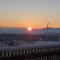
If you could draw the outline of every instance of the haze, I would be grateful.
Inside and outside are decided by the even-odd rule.
[[[33,28],[43,28],[47,26],[45,25],[49,22],[50,23],[49,26],[51,27],[60,28],[60,0],[0,0],[0,26],[3,27],[22,27],[26,28],[30,26]]]

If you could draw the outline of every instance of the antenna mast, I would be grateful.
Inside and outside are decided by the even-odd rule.
[[[46,31],[47,29],[46,36],[46,40],[48,40],[48,34],[49,22],[47,23],[47,27]]]

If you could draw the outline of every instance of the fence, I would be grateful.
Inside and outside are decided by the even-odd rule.
[[[19,60],[17,59],[24,60],[60,60],[60,46],[52,46],[50,47],[46,47],[42,48],[44,47],[32,48],[24,48],[13,50],[1,50],[0,53],[0,60],[2,59],[3,60],[3,59],[10,60],[14,60],[12,59]]]

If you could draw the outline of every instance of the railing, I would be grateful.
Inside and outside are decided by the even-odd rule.
[[[27,48],[23,49],[25,48],[13,50],[4,50],[0,51],[0,59],[9,59],[7,60],[11,59],[15,59],[18,60],[16,59],[27,60],[60,60],[60,46],[54,46],[56,47],[52,47],[38,48]]]

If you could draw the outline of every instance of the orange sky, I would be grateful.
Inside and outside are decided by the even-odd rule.
[[[60,2],[59,4],[60,1],[58,0],[57,1],[53,0],[48,0],[50,1],[44,0],[21,0],[17,1],[19,0],[15,1],[11,0],[5,0],[7,1],[3,0],[4,1],[1,0],[0,3],[0,26],[3,27],[22,27],[26,28],[30,26],[33,28],[45,28],[48,22],[50,23],[49,26],[50,27],[60,28]]]
[[[23,21],[19,22],[20,21],[16,22],[12,21],[8,21],[6,22],[2,23],[4,22],[0,23],[1,27],[21,27],[25,28],[29,27],[36,28],[45,28],[47,24],[47,22],[46,21],[42,22],[38,21],[40,22],[34,21],[27,21],[21,22]],[[60,28],[60,20],[56,21],[58,20],[56,20],[49,21],[49,24],[50,22],[49,27]]]

